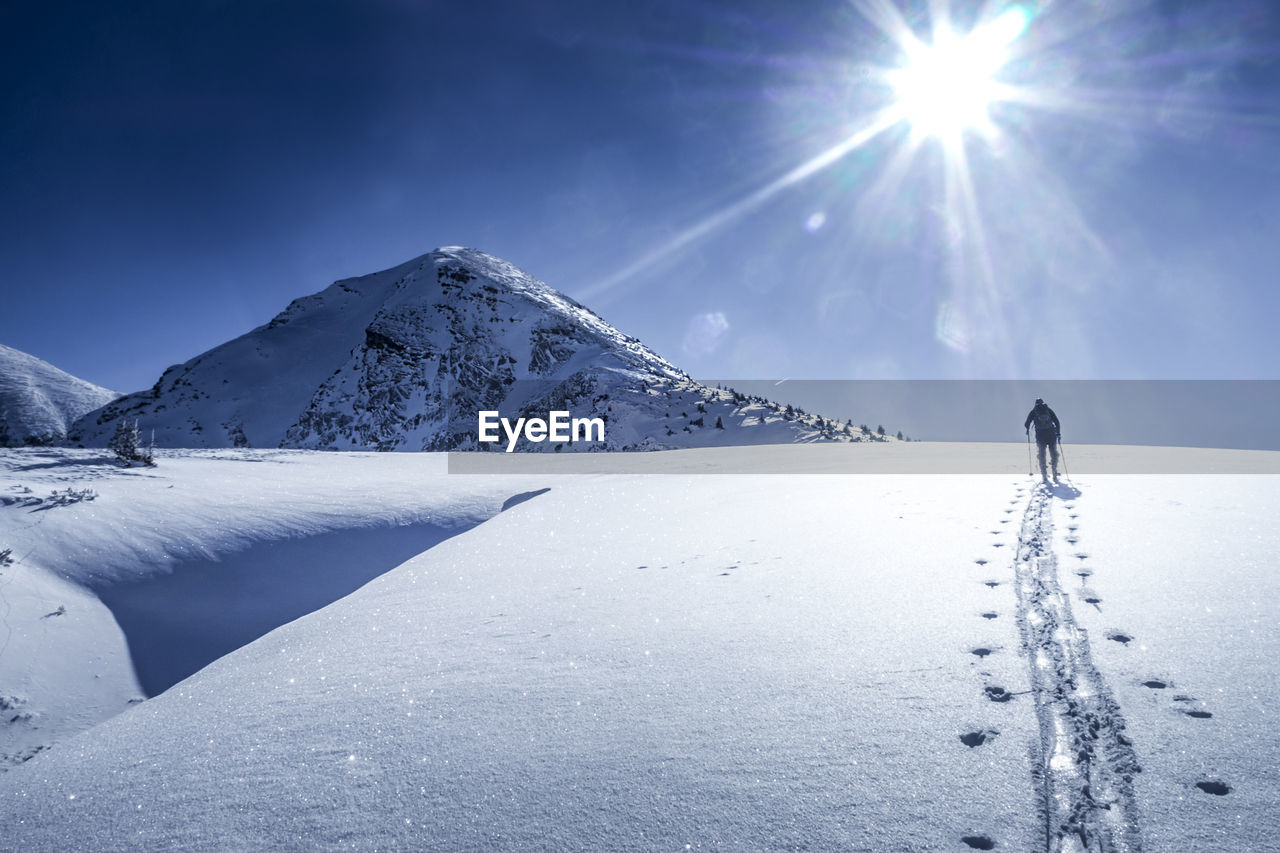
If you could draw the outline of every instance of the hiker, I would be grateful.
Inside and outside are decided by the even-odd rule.
[[[1024,424],[1024,429],[1029,437],[1030,426],[1034,422],[1036,430],[1036,438],[1039,466],[1043,478],[1047,483],[1050,478],[1046,470],[1046,448],[1050,454],[1053,480],[1058,480],[1059,443],[1061,438],[1060,422],[1053,410],[1038,397]]]

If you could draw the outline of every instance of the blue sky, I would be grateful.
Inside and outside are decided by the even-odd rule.
[[[752,378],[1275,378],[1280,238],[1280,12],[1261,0],[1022,4],[1027,19],[999,79],[1036,97],[989,108],[996,136],[965,135],[969,203],[944,179],[955,152],[899,123],[798,181],[778,179],[857,134],[892,99],[878,74],[901,61],[894,44],[849,2],[408,2],[14,3],[0,6],[0,288],[0,340],[92,381],[126,392],[149,386],[162,370],[267,321],[293,298],[446,245],[468,245],[501,256],[578,299],[695,375]],[[954,4],[955,29],[961,33],[1007,9]],[[898,5],[913,31],[928,40],[927,4]]]

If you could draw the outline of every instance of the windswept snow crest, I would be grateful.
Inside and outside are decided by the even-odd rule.
[[[565,410],[582,419],[601,418],[606,424],[603,441],[520,443],[519,450],[645,450],[700,446],[861,439],[851,426],[700,383],[573,300],[504,261],[471,249],[448,246],[377,274],[337,282],[319,293],[297,300],[267,324],[180,365],[169,368],[151,389],[130,395],[80,419],[70,438],[87,446],[104,446],[119,419],[137,419],[159,447],[278,447],[333,450],[426,451],[477,449],[478,411],[496,411],[514,417]]]
[[[118,393],[77,378],[40,359],[0,343],[0,447],[55,444],[66,436],[69,426],[79,417],[119,397]]]
[[[542,484],[526,477],[448,477],[442,455],[320,454],[295,451],[160,451],[156,468],[122,468],[100,451],[43,448],[0,451],[0,740],[0,771],[109,717],[279,625],[332,602],[408,558],[499,513],[505,501]]]

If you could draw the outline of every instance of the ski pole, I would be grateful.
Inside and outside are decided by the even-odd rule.
[[[1028,468],[1028,476],[1034,476],[1033,466],[1029,434],[1029,429],[1026,434],[1027,438]]]
[[[1069,469],[1068,469],[1064,445],[1059,437],[1058,442],[1058,448],[1063,467],[1064,474],[1067,480],[1070,481]]]

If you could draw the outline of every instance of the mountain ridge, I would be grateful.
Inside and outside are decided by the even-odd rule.
[[[506,261],[473,249],[448,245],[381,272],[337,281],[320,292],[295,299],[269,322],[165,372],[151,389],[131,394],[77,420],[69,440],[91,446],[105,444],[120,419],[135,419],[160,447],[273,447],[332,450],[429,451],[489,449],[477,441],[477,411],[492,410],[515,416],[561,410],[606,421],[606,439],[583,444],[523,445],[522,450],[636,450],[860,438],[851,428],[755,397],[707,387],[586,307]]]
[[[55,444],[65,438],[69,427],[77,418],[120,396],[117,392],[76,377],[37,357],[0,343],[0,447]]]

